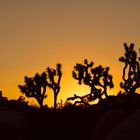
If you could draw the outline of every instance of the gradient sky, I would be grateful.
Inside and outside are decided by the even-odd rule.
[[[110,74],[112,74],[114,78],[115,88],[109,93],[116,93],[119,89],[119,83],[121,79],[123,65],[117,59],[124,54],[123,45],[124,42],[130,43],[132,42],[136,44],[135,49],[138,50],[140,43],[139,39],[140,35],[140,0],[61,0],[0,0],[0,90],[2,90],[4,96],[6,96],[10,99],[17,99],[21,94],[18,88],[18,84],[24,84],[24,75],[33,76],[37,72],[42,73],[48,66],[53,67],[59,62],[62,63],[63,71],[63,76],[59,98],[64,100],[75,93],[79,95],[82,95],[87,93],[89,89],[88,87],[79,86],[72,76],[71,72],[76,62],[81,62],[86,58],[93,61],[97,67],[97,65],[110,66]],[[49,105],[53,103],[53,93],[49,92],[47,101],[45,102]]]

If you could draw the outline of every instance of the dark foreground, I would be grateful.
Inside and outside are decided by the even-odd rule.
[[[56,112],[52,109],[40,110],[36,109],[20,110],[11,110],[1,109],[0,114],[0,140],[112,140],[110,139],[117,140],[121,140],[128,139],[138,140],[140,139],[139,135],[140,125],[140,95],[135,95],[129,103],[124,97],[112,97],[108,100],[106,99],[97,105],[93,105],[87,108],[78,107],[72,106],[74,105],[69,105],[57,110]]]

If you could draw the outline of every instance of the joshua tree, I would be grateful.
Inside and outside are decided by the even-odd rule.
[[[37,73],[33,78],[32,78],[25,76],[25,80],[24,78],[25,85],[18,85],[18,86],[22,93],[26,95],[26,97],[30,98],[32,97],[36,99],[41,109],[42,107],[43,109],[43,102],[46,97],[47,97],[46,92],[47,82],[46,77],[47,79],[46,74],[44,71],[41,75]]]
[[[72,73],[74,79],[78,80],[80,85],[81,84],[84,83],[84,84],[89,86],[91,90],[90,91],[90,98],[88,94],[88,97],[89,101],[91,101],[97,98],[100,99],[103,94],[107,97],[108,97],[107,92],[107,87],[113,88],[114,87],[112,79],[112,77],[109,73],[109,67],[103,68],[101,65],[97,67],[93,68],[93,64],[95,63],[91,62],[89,63],[87,59],[85,59],[84,62],[84,64],[80,64],[78,62],[74,67],[74,69]]]
[[[123,74],[122,76],[123,82],[120,83],[121,88],[126,92],[126,94],[131,96],[131,95],[135,93],[136,89],[140,87],[140,62],[139,64],[140,59],[137,55],[136,51],[134,49],[134,44],[131,43],[129,47],[126,43],[124,43],[124,47],[125,51],[124,56],[120,57],[119,60],[120,62],[124,63]]]
[[[47,70],[47,74],[48,86],[53,90],[54,94],[54,110],[56,110],[57,106],[57,97],[60,90],[60,83],[62,75],[61,68],[61,64],[57,64],[56,67],[56,69],[52,69],[48,67]]]
[[[97,93],[100,93],[100,91],[102,96],[103,94],[107,97],[106,98],[108,97],[107,91],[107,87],[111,88],[115,87],[114,86],[112,79],[112,75],[109,74],[109,67],[103,68],[101,65],[92,69],[91,70],[92,77],[90,81],[88,83],[90,84],[91,82],[91,92],[97,91]],[[98,95],[100,98],[99,94]]]

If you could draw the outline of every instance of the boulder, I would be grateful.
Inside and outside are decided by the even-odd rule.
[[[23,113],[12,111],[0,111],[0,139],[9,140],[7,139],[14,140],[24,140],[23,136],[25,124],[26,124],[24,118]]]
[[[93,130],[92,135],[90,140],[103,140],[110,132],[113,128],[114,128],[125,119],[126,119],[128,115],[124,111],[118,110],[113,110],[109,111],[103,115],[95,125]]]
[[[137,111],[137,112],[130,116],[125,120],[122,122],[112,130],[104,140],[140,140],[140,111]]]

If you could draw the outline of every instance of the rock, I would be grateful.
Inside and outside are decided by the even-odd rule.
[[[94,129],[93,130],[92,137],[91,135],[91,140],[103,140],[110,132],[113,128],[114,128],[127,117],[127,113],[123,112],[125,111],[117,110],[112,110],[108,112],[103,115],[95,125]]]
[[[140,127],[140,111],[137,111],[137,112],[130,116],[125,120],[113,129],[108,135],[105,139],[106,140],[140,140],[140,131],[139,133]]]
[[[25,122],[24,118],[23,113],[11,111],[0,111],[0,135],[1,133],[0,138],[1,139],[8,140],[6,139],[15,140],[21,139],[23,140],[23,136],[22,136],[24,132],[24,128],[26,123]]]

